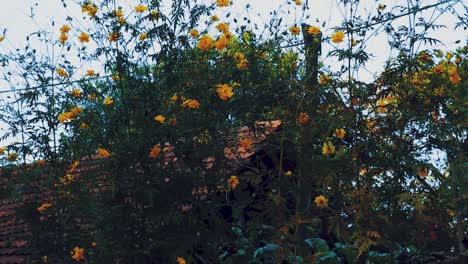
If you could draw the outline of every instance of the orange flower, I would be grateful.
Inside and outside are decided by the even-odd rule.
[[[438,65],[433,68],[433,72],[436,74],[439,74],[444,72],[444,68],[443,65]]]
[[[144,5],[137,5],[135,8],[135,12],[138,13],[142,13],[148,10],[148,7]]]
[[[94,248],[95,246],[96,248],[97,244],[96,242],[92,242],[91,244]]]
[[[343,32],[341,31],[339,31],[331,35],[332,41],[334,43],[338,43],[342,42],[345,36]]]
[[[84,249],[82,248],[76,247],[72,250],[71,254],[73,259],[77,261],[84,261],[85,259]]]
[[[319,28],[319,27],[314,26],[310,26],[307,31],[309,34],[313,35],[317,35],[321,33],[320,29]]]
[[[161,151],[161,147],[158,145],[154,145],[149,154],[149,157],[153,159],[159,158],[158,157]]]
[[[254,142],[249,138],[243,138],[239,140],[239,144],[242,148],[246,150],[250,150],[253,146]]]
[[[210,20],[214,22],[219,21],[219,17],[215,15],[214,15],[212,16],[211,16]]]
[[[335,134],[338,138],[342,139],[344,138],[346,133],[344,129],[342,128],[338,129],[335,129]]]
[[[147,37],[147,33],[142,33],[141,35],[140,33],[139,40],[140,41],[144,41]]]
[[[108,37],[111,42],[117,41],[118,40],[120,36],[118,32],[112,32],[108,35],[110,36]]]
[[[227,34],[225,33],[229,32],[229,24],[227,23],[220,23],[216,26],[216,30],[217,29],[224,34]]]
[[[113,100],[110,96],[107,96],[104,101],[103,104],[106,105],[112,105],[114,101]]]
[[[320,74],[319,79],[319,83],[323,85],[324,84],[328,83],[331,79],[331,76],[330,75]]]
[[[218,84],[217,86],[217,90],[216,90],[218,94],[219,98],[225,101],[226,101],[234,95],[233,90],[234,89],[226,84]]]
[[[64,45],[67,40],[68,40],[68,36],[65,34],[61,34],[59,39],[61,44]]]
[[[154,117],[154,120],[157,121],[162,124],[165,122],[165,117],[161,115],[158,115]]]
[[[81,90],[79,89],[72,89],[70,93],[73,97],[80,97],[81,95]]]
[[[328,207],[328,199],[326,198],[322,195],[318,196],[317,196],[314,201],[317,207],[322,208],[326,207],[327,205]]]
[[[88,43],[90,39],[89,35],[87,33],[83,32],[82,31],[78,38],[81,43]]]
[[[300,113],[297,119],[300,124],[305,124],[309,122],[310,120],[310,116],[308,114],[303,112],[304,113]]]
[[[296,26],[291,26],[289,29],[290,32],[294,35],[299,35],[300,33],[300,28]]]
[[[87,12],[90,17],[94,17],[98,11],[98,7],[90,3],[86,3],[82,5],[82,11],[83,13]]]
[[[294,1],[296,5],[301,6],[302,4],[303,3],[299,0],[292,0]]]
[[[48,208],[52,206],[52,204],[48,203],[44,203],[36,209],[38,210],[38,211],[42,213],[43,212]]]
[[[336,151],[336,149],[332,142],[328,142],[324,143],[322,148],[322,152],[324,156],[328,156],[335,153]]]
[[[226,35],[222,35],[222,36],[218,38],[218,39],[215,43],[214,45],[217,50],[223,50],[227,45],[229,41],[227,36]]]
[[[216,0],[217,2],[217,6],[220,7],[226,7],[230,4],[230,0]]]
[[[64,34],[68,33],[71,29],[68,25],[64,25],[60,28],[60,32],[63,34]]]
[[[56,71],[56,73],[60,76],[64,78],[68,78],[69,75],[68,74],[65,70],[61,68],[57,68]]]
[[[239,181],[237,177],[237,176],[232,175],[234,176],[230,176],[230,177],[227,181],[227,185],[228,183],[229,188],[234,189],[236,188],[239,183]]]
[[[98,148],[97,151],[99,155],[105,158],[107,158],[111,156],[111,153],[107,150],[103,148]]]
[[[199,36],[199,32],[195,29],[191,29],[189,32],[189,35],[194,38],[198,37]]]
[[[184,107],[188,107],[192,109],[196,109],[200,107],[200,103],[197,100],[193,99],[188,99],[184,101],[182,105]]]
[[[423,178],[428,176],[429,172],[428,168],[424,167],[425,168],[419,168],[417,171],[417,172],[420,177],[424,177]]]
[[[114,10],[114,16],[117,17],[123,17],[123,10],[121,9],[116,9],[118,10]]]
[[[202,36],[198,42],[197,45],[198,48],[204,51],[206,51],[210,49],[214,46],[214,41],[210,35],[205,34],[205,35]]]

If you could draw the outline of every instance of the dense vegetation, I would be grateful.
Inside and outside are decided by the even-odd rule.
[[[408,1],[408,6],[391,9],[379,3],[369,18],[357,16],[359,1],[338,1],[350,14],[338,28],[328,29],[322,24],[282,25],[280,11],[266,25],[255,25],[246,18],[214,15],[221,9],[229,10],[232,1],[173,0],[171,6],[163,6],[160,1],[135,1],[133,6],[110,0],[80,2],[83,18],[71,18],[56,27],[56,32],[37,32],[28,39],[28,47],[0,55],[5,70],[4,79],[16,88],[14,97],[4,103],[1,118],[10,128],[2,139],[14,138],[14,142],[0,150],[4,167],[2,177],[8,178],[2,194],[17,197],[35,191],[39,198],[23,207],[22,214],[32,226],[35,252],[31,263],[355,263],[400,263],[435,250],[455,255],[465,251],[462,242],[466,235],[466,147],[467,45],[452,51],[433,49],[418,50],[419,46],[439,43],[426,34],[441,27],[432,20],[419,19],[421,10],[459,4],[461,1],[445,1],[428,7],[419,1]],[[370,59],[365,42],[382,24],[396,56],[387,61],[383,72],[370,81],[360,80],[356,74]],[[285,8],[309,12],[308,1],[285,2]],[[410,25],[394,28],[392,24],[399,14],[410,17]],[[40,55],[35,48],[44,44],[55,52]],[[334,58],[340,67],[332,67],[320,57]],[[442,163],[434,163],[434,152],[446,155]],[[333,46],[329,54],[320,54],[325,45]],[[459,17],[459,27],[467,24],[466,17]],[[75,4],[62,0],[64,7]]]

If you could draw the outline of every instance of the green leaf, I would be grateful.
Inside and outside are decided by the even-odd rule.
[[[350,245],[345,245],[341,243],[335,243],[335,251],[339,254],[344,256],[348,263],[353,263],[357,255],[357,251]]]
[[[324,240],[320,238],[308,238],[310,239],[306,239],[305,241],[308,246],[313,249],[318,253],[325,254],[329,252],[329,248],[325,240]]]
[[[337,256],[335,252],[331,251],[327,253],[319,258],[319,263],[330,264],[337,264],[341,263],[341,261],[338,256]]]
[[[266,251],[274,251],[279,248],[279,246],[275,244],[268,244],[261,248],[257,248],[259,249],[255,250],[254,255],[254,259],[256,258],[258,254],[262,254]]]

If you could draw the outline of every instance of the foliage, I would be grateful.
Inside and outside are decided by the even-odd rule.
[[[34,189],[39,198],[24,206],[23,215],[33,226],[34,263],[46,259],[51,263],[194,263],[347,263],[369,261],[376,263],[396,262],[406,254],[422,254],[433,250],[459,252],[467,215],[464,147],[466,143],[467,47],[445,53],[439,50],[418,51],[419,42],[437,43],[425,34],[438,28],[433,21],[420,20],[409,28],[392,29],[392,16],[379,6],[376,16],[384,22],[392,47],[398,50],[397,56],[388,60],[382,73],[371,81],[358,80],[353,72],[369,60],[365,39],[372,29],[370,18],[352,17],[332,34],[307,32],[308,25],[303,25],[304,39],[312,38],[314,44],[298,42],[299,28],[285,28],[273,22],[264,24],[274,35],[266,39],[254,26],[228,23],[230,12],[218,22],[211,15],[228,2],[174,1],[167,7],[157,0],[138,3],[130,9],[118,6],[115,1],[80,2],[84,18],[70,20],[57,32],[36,32],[36,40],[60,52],[39,55],[31,41],[24,49],[1,55],[4,66],[17,69],[4,75],[7,81],[24,85],[25,89],[16,91],[13,102],[4,105],[1,119],[11,128],[4,138],[12,137],[19,140],[2,150],[6,193],[18,198]],[[321,62],[319,69],[314,69],[308,46],[334,44],[328,56],[337,58],[342,68],[334,72]],[[445,168],[436,167],[429,158],[436,150],[446,154]],[[359,1],[341,1],[342,6],[355,11]],[[306,13],[310,7],[294,0]],[[85,31],[79,21],[93,26]],[[82,38],[71,41],[73,34]]]

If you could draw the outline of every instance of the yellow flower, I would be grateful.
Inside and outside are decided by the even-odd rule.
[[[433,72],[436,74],[439,74],[444,72],[444,68],[443,65],[438,65],[433,68]]]
[[[177,263],[180,264],[186,264],[186,262],[184,258],[180,257],[177,258]]]
[[[155,120],[161,123],[162,124],[164,123],[166,118],[165,117],[161,115],[158,115],[154,117],[154,121]]]
[[[248,65],[248,61],[247,60],[243,60],[241,61],[237,64],[237,67],[240,69],[247,69]]]
[[[157,159],[161,151],[161,147],[158,145],[154,145],[149,154],[149,157],[153,159]]]
[[[114,101],[113,100],[110,96],[107,96],[103,102],[104,105],[112,105]]]
[[[121,79],[122,78],[118,75],[112,75],[111,78],[115,81],[120,81]]]
[[[142,33],[141,35],[140,33],[139,40],[140,41],[144,41],[147,37],[147,33]]]
[[[2,155],[6,153],[4,152],[8,149],[6,148],[0,147],[0,155]]]
[[[215,45],[214,43],[216,49],[219,50],[223,50],[227,46],[229,41],[227,37],[225,36],[227,35],[222,35],[222,36],[218,38],[218,39],[215,43]]]
[[[289,29],[290,32],[294,35],[299,35],[300,33],[300,28],[296,26],[291,26]]]
[[[159,12],[154,10],[152,12],[151,10],[150,16],[152,20],[157,20],[159,17]]]
[[[189,35],[194,38],[198,37],[199,36],[199,32],[195,29],[191,29],[189,32]]]
[[[71,113],[69,112],[63,112],[65,113],[61,113],[58,117],[59,122],[62,123],[66,122],[67,121],[71,120],[72,116],[71,118]]]
[[[94,17],[98,11],[98,7],[90,3],[86,3],[82,5],[82,11],[83,13],[87,12],[90,17]]]
[[[344,138],[346,133],[344,129],[342,128],[338,129],[335,129],[335,134],[338,138],[342,139]]]
[[[79,89],[74,89],[69,93],[74,97],[80,97],[81,95],[81,90]]]
[[[220,23],[216,26],[216,30],[217,28],[221,33],[225,34],[229,32],[229,24],[227,23]]]
[[[57,68],[56,71],[56,73],[60,76],[64,78],[67,78],[69,76],[67,72],[63,69],[61,68]]]
[[[226,101],[234,95],[233,90],[234,89],[226,84],[218,84],[217,86],[217,90],[216,90],[218,94],[219,98],[225,101]]]
[[[289,170],[284,174],[287,176],[292,176],[293,174],[293,172]]]
[[[228,183],[229,188],[234,189],[236,188],[239,183],[239,181],[237,177],[237,176],[232,175],[234,176],[230,176],[230,177],[227,181],[227,185]]]
[[[188,107],[192,109],[195,109],[200,107],[200,103],[197,100],[193,99],[188,99],[184,101],[182,105],[184,107]]]
[[[301,4],[303,3],[299,0],[294,0],[295,4],[299,6],[303,5]]]
[[[219,17],[215,15],[211,16],[210,20],[211,18],[211,22],[212,20],[214,22],[219,21]]]
[[[81,43],[88,43],[90,39],[89,35],[87,33],[83,32],[82,31],[78,38]]]
[[[297,118],[297,121],[301,124],[305,124],[309,122],[310,121],[310,117],[307,113],[303,112],[302,113],[301,112]]]
[[[320,74],[319,81],[319,83],[323,85],[324,84],[328,83],[331,79],[331,76],[330,75]]]
[[[148,7],[144,5],[137,5],[135,8],[135,12],[140,13],[144,13],[142,12],[148,11]]]
[[[43,212],[48,208],[52,206],[52,204],[48,203],[43,203],[42,205],[37,208],[37,212],[38,211],[42,213]]]
[[[124,17],[119,17],[118,16],[117,21],[119,24],[123,24],[127,22],[126,21]]]
[[[97,75],[96,74],[94,70],[90,69],[88,69],[86,73],[86,76],[92,77]]]
[[[328,199],[326,198],[322,195],[318,196],[317,196],[314,201],[317,207],[322,208],[328,206]]]
[[[429,172],[428,168],[424,167],[425,168],[420,168],[417,170],[417,174],[421,177],[423,177],[423,178],[428,176]]]
[[[338,43],[342,42],[345,36],[343,32],[341,31],[339,31],[331,35],[332,41],[334,43]]]
[[[315,35],[317,35],[321,33],[320,29],[318,29],[320,28],[315,26],[312,26],[308,27],[308,31],[307,29],[308,34]]]
[[[92,93],[88,95],[88,99],[92,101],[97,101],[97,95],[94,93]]]
[[[111,42],[116,41],[118,40],[120,36],[118,32],[112,32],[108,35],[110,36],[108,37]]]
[[[323,155],[328,156],[335,153],[336,149],[335,146],[331,143],[333,142],[327,142],[323,144],[322,151]]]
[[[111,155],[109,151],[103,148],[98,148],[97,151],[99,155],[105,158],[110,157]]]
[[[89,127],[89,125],[88,124],[83,122],[83,123],[80,124],[80,129],[85,129]]]
[[[245,150],[250,150],[253,146],[254,143],[252,139],[248,138],[244,138],[246,137],[239,139],[239,145]]]
[[[5,158],[9,161],[16,161],[18,157],[18,154],[16,152],[12,152]]]
[[[61,44],[64,45],[67,40],[68,40],[68,36],[65,34],[61,34],[59,39]]]
[[[70,110],[70,112],[72,115],[72,117],[76,117],[77,116],[83,112],[83,109],[81,107],[77,106],[76,106]]]
[[[121,9],[116,9],[118,10],[114,10],[114,16],[117,17],[123,17],[123,10]]]
[[[71,256],[74,260],[79,261],[84,261],[85,259],[85,255],[84,250],[83,248],[75,247],[71,253],[72,256]]]
[[[198,42],[197,45],[198,48],[204,51],[206,51],[210,49],[214,46],[214,41],[210,35],[203,35]]]
[[[6,38],[4,36],[0,36],[0,42],[1,42]]]
[[[229,5],[230,4],[230,0],[216,0],[217,2],[217,6],[220,7],[225,7]]]
[[[386,7],[387,6],[383,4],[379,4],[378,9],[380,10],[384,10]]]
[[[68,33],[71,29],[68,25],[64,25],[60,28],[60,32],[63,34],[64,34]]]

